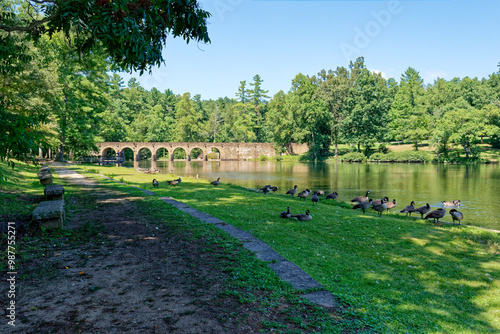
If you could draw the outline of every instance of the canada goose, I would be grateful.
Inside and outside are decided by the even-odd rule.
[[[353,209],[362,209],[363,213],[365,213],[365,210],[369,208],[370,207],[372,203],[372,199],[370,199],[368,200],[363,202],[357,203],[359,204],[354,205]]]
[[[220,178],[217,178],[217,180],[213,181],[210,183],[211,185],[218,186],[220,183]]]
[[[395,200],[394,198],[392,202],[388,202],[386,203],[387,209],[388,212],[391,208],[392,209],[397,206],[396,198]]]
[[[297,190],[297,185],[295,185],[293,189],[288,190],[286,193],[288,196],[288,194],[292,196],[294,196],[296,194]]]
[[[170,185],[175,186],[181,183],[181,178],[178,179],[169,181],[166,182]]]
[[[277,186],[273,186],[269,189],[272,189],[270,190],[274,192],[278,191],[279,188]]]
[[[423,215],[430,211],[430,206],[427,202],[425,206],[422,206],[412,210],[411,212],[417,212],[421,214],[421,219],[423,219]]]
[[[316,205],[319,201],[319,197],[317,193],[317,191],[315,191],[311,197],[311,199],[313,203],[313,206],[316,202]]]
[[[460,200],[452,200],[454,201],[449,202],[451,201],[442,201],[443,206],[446,207],[456,207],[460,206]]]
[[[287,207],[287,211],[282,211],[281,213],[281,217],[284,218],[290,218],[291,216],[290,209],[291,208]]]
[[[414,205],[414,201],[411,201],[410,205],[406,206],[403,210],[400,211],[400,213],[405,213],[408,215],[406,216],[411,215],[411,211],[412,213],[415,208]]]
[[[351,202],[357,202],[359,203],[368,201],[368,195],[370,192],[369,190],[367,191],[365,196],[359,196],[355,198],[352,199]]]
[[[271,185],[266,185],[262,188],[258,190],[262,192],[265,194],[269,193],[271,190]]]
[[[324,196],[325,194],[323,190],[317,190],[316,192],[318,196]]]
[[[338,193],[337,192],[333,192],[329,194],[326,197],[326,199],[336,199],[338,197]]]
[[[425,217],[425,219],[429,219],[430,218],[434,219],[434,223],[439,222],[439,219],[444,217],[446,213],[446,210],[442,208],[439,208],[435,210],[428,213]]]
[[[386,199],[382,199],[381,203],[373,205],[373,203],[371,209],[375,211],[379,212],[379,217],[381,217],[383,211],[387,210],[387,204],[385,200]]]
[[[298,196],[299,198],[304,200],[305,202],[305,197],[306,199],[309,195],[310,191],[307,189],[302,191],[298,194]]]
[[[389,198],[388,197],[384,197],[381,199],[373,200],[372,202],[372,206],[375,205],[381,204],[383,202],[388,202],[389,200]]]
[[[312,219],[312,217],[309,210],[306,210],[305,214],[301,214],[291,215],[291,217],[301,221],[307,221]]]
[[[454,223],[455,223],[455,220],[458,220],[458,223],[456,224],[460,225],[460,223],[463,218],[463,214],[455,209],[451,209],[449,212],[452,218]]]
[[[152,183],[155,188],[159,186],[159,182],[155,179],[153,179]]]

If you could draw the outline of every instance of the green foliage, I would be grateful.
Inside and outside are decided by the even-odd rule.
[[[187,42],[191,40],[207,43],[211,41],[208,36],[206,21],[211,14],[201,9],[197,1],[193,0],[183,1],[159,0],[142,1],[120,0],[110,1],[104,0],[54,1],[42,2],[29,0],[27,4],[39,14],[32,16],[23,16],[23,20],[18,20],[21,15],[14,7],[9,8],[8,12],[0,16],[0,30],[8,32],[26,32],[26,37],[39,37],[45,33],[52,34],[63,31],[65,35],[75,32],[79,33],[75,44],[81,54],[92,57],[94,49],[103,47],[117,66],[128,71],[137,70],[143,72],[163,63],[162,51],[168,36],[181,37]]]
[[[256,74],[253,78],[254,81],[250,84],[253,88],[247,91],[248,95],[249,102],[251,102],[254,106],[258,106],[260,104],[264,104],[270,96],[267,96],[268,90],[263,90],[261,86],[263,82],[263,79],[259,76],[261,75]],[[243,84],[245,82],[242,82],[242,86]]]
[[[430,117],[426,112],[424,104],[425,100],[424,97],[425,91],[423,87],[423,80],[415,69],[409,67],[402,76],[400,86],[390,109],[391,121],[389,125],[392,138],[399,140],[411,140],[414,144],[415,150],[418,150],[418,144],[428,137],[428,125],[430,122]]]
[[[359,152],[364,145],[366,155],[376,142],[383,141],[386,137],[389,118],[387,111],[391,103],[386,81],[378,74],[373,73],[366,69],[363,58],[359,58],[356,62],[351,64],[351,76],[355,77],[353,86],[349,89],[349,95],[342,109],[342,118],[340,132],[343,140],[357,146]]]
[[[331,151],[336,155],[343,154],[338,145],[355,147],[366,156],[376,151],[387,154],[383,146],[377,148],[377,143],[395,139],[411,141],[417,151],[423,140],[430,140],[436,149],[437,161],[451,161],[449,154],[454,146],[461,146],[467,161],[479,161],[480,144],[485,137],[492,146],[500,147],[499,117],[500,75],[496,72],[487,79],[456,78],[449,81],[440,79],[424,87],[419,72],[410,67],[402,75],[400,85],[393,79],[386,80],[379,75],[368,70],[362,57],[350,63],[348,68],[338,66],[336,70],[322,71],[311,77],[299,73],[292,81],[288,93],[280,91],[269,101],[262,87],[263,79],[258,75],[254,76],[250,89],[246,88],[246,81],[241,81],[235,99],[202,100],[200,95],[176,94],[170,89],[161,92],[155,88],[147,91],[133,77],[125,86],[121,77],[116,74],[109,76],[110,65],[107,50],[96,45],[92,46],[92,57],[85,57],[85,52],[76,46],[87,38],[84,31],[72,30],[66,35],[54,32],[51,39],[42,34],[36,44],[23,40],[19,31],[8,34],[13,38],[0,47],[19,51],[23,56],[5,58],[10,69],[0,68],[0,158],[32,159],[41,147],[44,152],[60,150],[59,156],[90,155],[95,148],[93,143],[101,141],[161,142],[165,141],[218,142],[274,142],[278,153],[286,152],[292,143],[308,143],[311,155],[301,159],[314,160],[329,156]],[[20,16],[5,14],[2,19],[19,23]]]
[[[368,161],[375,162],[391,162],[412,163],[421,163],[430,162],[433,160],[433,156],[429,152],[425,151],[400,151],[402,152],[379,153],[375,153],[371,155],[368,159]]]
[[[331,115],[330,122],[331,136],[335,146],[335,155],[338,156],[338,149],[340,129],[343,116],[341,112],[344,105],[349,95],[349,91],[352,81],[349,71],[343,67],[337,67],[336,71],[329,71],[328,74],[321,72],[317,75],[320,77],[320,82],[319,87],[315,94],[315,96],[324,102],[325,106],[327,106]]]
[[[363,153],[359,152],[352,152],[341,156],[340,159],[344,162],[362,162],[366,160],[366,156]]]
[[[50,137],[54,134],[44,124],[49,122],[49,114],[51,110],[51,101],[58,90],[54,85],[55,75],[55,70],[53,66],[47,67],[43,62],[37,49],[26,47],[25,52],[30,55],[27,59],[27,63],[17,66],[10,64],[1,64],[11,68],[0,72],[0,160],[16,159],[24,161],[33,160],[33,153],[38,153],[38,148],[50,142]],[[14,66],[18,72],[13,73]]]
[[[242,103],[247,103],[248,101],[248,91],[246,88],[246,81],[244,80],[245,81],[240,81],[240,86],[238,87],[238,91],[235,95],[239,98],[237,100]]]
[[[377,150],[379,153],[383,153],[384,154],[389,153],[389,150],[385,143],[380,143],[378,146]]]
[[[330,144],[330,121],[331,115],[324,101],[315,98],[315,93],[318,89],[318,85],[315,77],[309,77],[299,73],[292,81],[292,86],[287,101],[288,117],[293,118],[294,122],[294,126],[291,130],[292,137],[295,142],[304,143],[308,144],[314,160],[328,152]]]
[[[480,110],[472,107],[461,97],[455,101],[447,105],[444,113],[435,127],[433,134],[433,142],[438,145],[439,152],[444,154],[445,158],[447,157],[449,144],[454,144],[462,147],[467,159],[477,160],[479,151],[478,146],[482,137],[489,136],[498,136],[500,129],[498,122],[499,114],[500,116],[499,108],[494,106],[486,106]]]
[[[190,93],[185,93],[179,101],[176,106],[176,124],[175,128],[176,136],[176,140],[180,142],[193,142],[198,140],[199,125],[198,124],[199,115],[194,107],[194,102],[190,98]]]

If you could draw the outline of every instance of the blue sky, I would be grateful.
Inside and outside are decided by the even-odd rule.
[[[247,80],[247,87],[256,73],[264,80],[262,88],[268,90],[271,97],[281,90],[287,92],[290,88],[292,79],[299,73],[312,76],[323,70],[334,69],[338,66],[348,66],[350,60],[363,56],[368,69],[381,71],[385,78],[392,77],[399,81],[402,73],[409,67],[415,68],[424,79],[425,83],[432,83],[438,77],[449,80],[455,77],[487,77],[498,70],[497,65],[500,61],[500,0],[447,0],[393,1],[325,0],[321,1],[221,0],[201,0],[202,7],[212,13],[208,26],[211,44],[186,43],[181,39],[169,39],[163,54],[167,64],[153,70],[152,74],[120,73],[126,83],[130,77],[136,77],[147,91],[154,87],[162,91],[170,89],[177,94],[188,92],[201,95],[202,99],[234,98],[241,81]]]

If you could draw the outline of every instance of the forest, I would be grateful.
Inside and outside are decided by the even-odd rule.
[[[471,78],[437,79],[431,84],[425,84],[417,69],[408,67],[398,80],[385,77],[367,68],[363,57],[352,60],[346,67],[333,64],[332,69],[319,69],[316,75],[297,74],[291,83],[273,96],[268,96],[264,79],[259,74],[235,84],[234,95],[206,101],[197,92],[178,92],[172,87],[162,92],[155,88],[146,91],[134,78],[125,83],[118,73],[128,66],[119,66],[105,47],[93,46],[90,52],[82,52],[79,31],[72,30],[68,32],[57,31],[37,36],[36,41],[12,40],[9,51],[16,57],[0,58],[0,158],[26,158],[38,153],[38,149],[57,151],[60,160],[93,153],[95,142],[110,141],[154,142],[274,142],[277,154],[285,153],[290,143],[308,143],[312,159],[339,154],[339,144],[349,145],[352,151],[365,155],[384,150],[384,143],[395,141],[411,143],[416,151],[424,141],[436,147],[437,155],[445,159],[452,148],[459,148],[467,161],[477,159],[481,143],[486,142],[496,148],[500,148],[500,67],[486,78]],[[127,69],[144,70],[144,66],[133,62]]]

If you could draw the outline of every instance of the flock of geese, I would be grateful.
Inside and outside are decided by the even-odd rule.
[[[177,179],[167,181],[168,184],[172,186],[176,186],[180,184],[182,181],[182,179],[180,177]],[[154,188],[158,188],[159,187],[159,183],[156,179],[152,179],[152,184]],[[211,185],[218,186],[220,183],[220,178],[216,179],[218,180],[213,181],[210,183]]]
[[[435,224],[446,215],[446,207],[454,207],[449,212],[454,223],[460,224],[463,219],[463,214],[455,208],[460,207],[460,200],[455,200],[451,201],[442,201],[443,207],[432,211],[428,202],[425,206],[415,207],[415,202],[413,201],[402,209],[399,213],[406,213],[407,216],[411,216],[411,213],[419,213],[422,219],[433,219]],[[396,199],[389,201],[389,197],[384,197],[380,199],[375,199],[369,198],[369,189],[364,196],[359,196],[352,199],[350,203],[357,203],[353,206],[353,210],[360,209],[365,213],[368,209],[378,212],[381,218],[383,211],[388,211],[396,207],[397,203]],[[318,204],[320,197],[325,196],[325,192],[321,190],[312,191],[308,189],[302,190],[297,195],[297,184],[294,187],[286,192],[286,195],[296,196],[301,200],[305,200],[311,194],[311,199],[313,206]],[[302,221],[306,221],[313,220],[309,209],[303,214],[291,214],[289,206],[286,211],[281,212],[281,218],[293,218]],[[280,189],[276,186],[266,185],[257,191],[267,194],[271,192],[275,192]],[[331,199],[334,200],[338,198],[339,194],[335,191],[326,195],[325,200]],[[182,182],[180,176],[178,179],[167,181],[170,186],[176,186]],[[209,183],[216,187],[220,184],[220,177],[216,180]],[[154,188],[159,187],[159,182],[154,178],[152,182]]]
[[[369,198],[369,189],[364,196],[359,196],[352,199],[350,203],[357,203],[353,206],[353,210],[360,209],[365,213],[368,209],[378,212],[381,218],[383,211],[388,211],[396,207],[397,203],[396,199],[389,201],[389,197],[384,197],[380,199],[375,199]],[[413,200],[410,204],[403,208],[400,212],[411,216],[411,213],[419,213],[422,219],[432,219],[436,223],[446,215],[446,208],[439,208],[430,212],[431,207],[427,202],[425,206],[415,207],[415,203]],[[297,185],[292,189],[288,190],[285,194],[293,196],[297,195],[301,200],[305,200],[312,193],[311,199],[313,206],[319,202],[319,198],[325,196],[324,191],[318,190],[313,192],[307,188],[297,194]],[[455,200],[451,201],[442,201],[443,207],[454,207],[449,212],[452,218],[454,224],[456,221],[459,225],[463,218],[463,214],[455,208],[460,207],[460,200]],[[294,218],[302,221],[311,220],[312,217],[308,209],[305,214],[292,215],[288,206],[286,211],[281,212],[281,218]],[[267,193],[271,191],[276,191],[277,187],[266,186],[258,190]],[[325,199],[338,199],[338,192],[332,192],[325,197]]]

